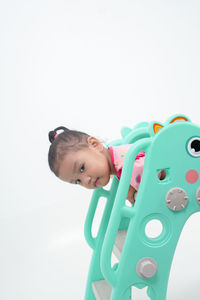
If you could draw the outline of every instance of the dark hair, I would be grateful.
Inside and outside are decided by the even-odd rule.
[[[49,166],[52,172],[57,176],[58,176],[60,162],[62,161],[66,154],[73,150],[73,151],[77,151],[84,147],[88,147],[87,139],[89,135],[85,133],[79,131],[67,129],[66,127],[62,126],[55,128],[54,130],[49,132],[48,136],[51,143],[49,150],[48,157]],[[59,131],[62,130],[61,134]]]

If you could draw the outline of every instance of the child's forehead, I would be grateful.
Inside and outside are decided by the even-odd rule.
[[[91,154],[91,149],[89,147],[85,147],[85,148],[78,149],[77,151],[73,151],[70,153],[71,154],[69,155],[75,159],[78,158],[76,159],[87,156]]]

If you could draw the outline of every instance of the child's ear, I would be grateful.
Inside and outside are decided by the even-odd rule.
[[[94,149],[100,150],[101,151],[103,150],[103,146],[102,143],[96,138],[91,136],[89,137],[88,137],[87,141],[89,145],[89,147],[93,148]]]

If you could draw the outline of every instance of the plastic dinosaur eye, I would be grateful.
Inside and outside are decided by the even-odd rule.
[[[194,157],[200,157],[200,137],[194,137],[190,139],[187,145],[187,149],[190,155],[192,155]]]

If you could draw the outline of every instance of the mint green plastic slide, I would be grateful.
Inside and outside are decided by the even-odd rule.
[[[150,123],[144,122],[138,124],[132,129],[124,126],[121,131],[122,138],[109,145],[132,144],[125,157],[124,163],[120,180],[113,178],[110,190],[100,188],[94,191],[89,208],[85,223],[85,239],[93,251],[88,277],[85,296],[85,300],[121,300],[134,299],[133,287],[142,288],[147,287],[147,295],[152,300],[166,300],[167,287],[171,266],[177,243],[187,219],[196,212],[200,211],[200,127],[192,123],[188,117],[180,114],[172,116],[164,124],[155,121]],[[131,179],[134,161],[139,151],[145,151],[145,158],[144,169],[136,200],[135,205],[128,205],[126,199]],[[97,236],[93,238],[92,231],[93,221],[98,204],[102,197],[106,199],[106,203],[98,231]],[[152,236],[151,231],[152,222],[159,222],[161,230]],[[164,178],[159,179],[158,174],[162,169],[166,172]],[[150,228],[150,232],[146,230]]]

